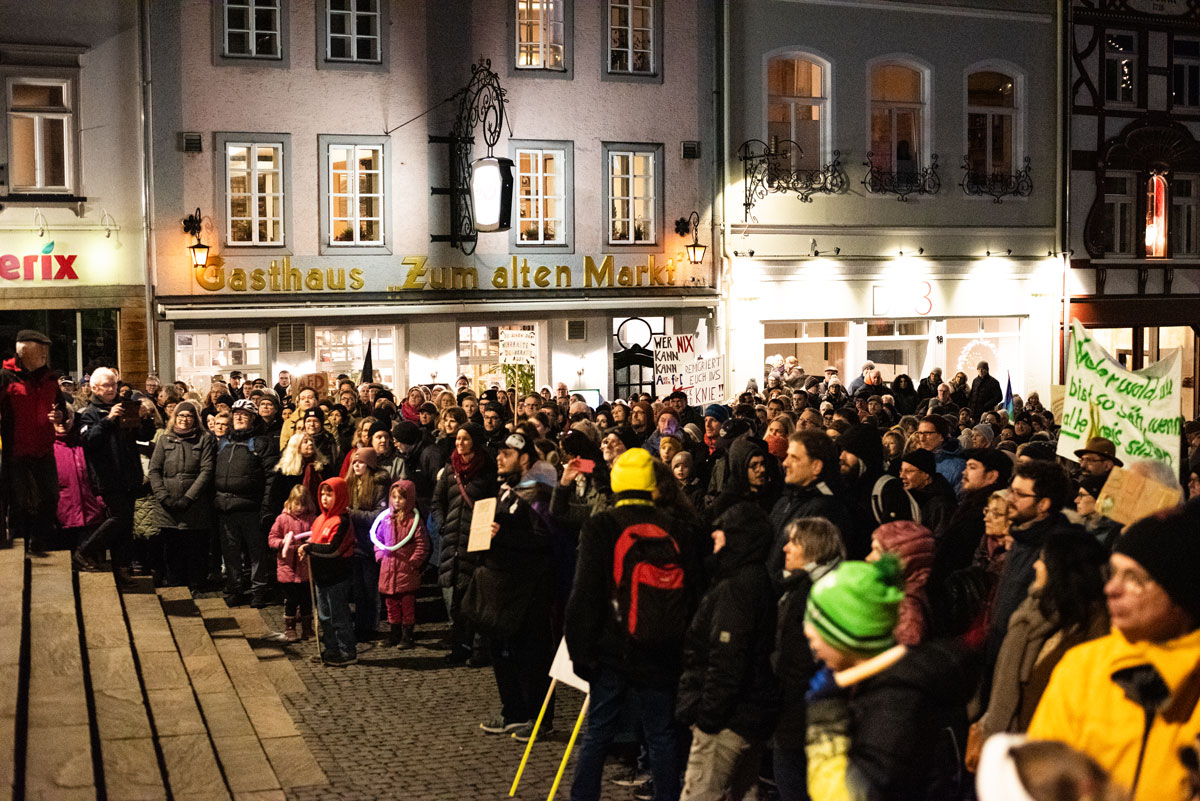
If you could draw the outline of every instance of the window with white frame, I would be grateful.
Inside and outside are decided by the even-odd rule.
[[[233,332],[175,331],[175,376],[197,390],[206,391],[214,373],[235,369],[241,370],[248,380],[263,374],[263,353],[264,335],[262,331],[250,330]]]
[[[845,382],[849,381],[846,372],[848,362],[847,355],[850,339],[850,323],[846,321],[768,321],[763,323],[764,364],[773,363],[776,357],[794,357],[807,374],[821,376],[827,365],[836,367]],[[764,387],[768,373],[764,372]]]
[[[230,142],[225,144],[226,186],[227,243],[231,245],[282,245],[284,241],[284,227],[283,144],[279,142]]]
[[[1016,119],[1017,111],[1016,82],[1014,76],[1002,72],[985,70],[971,73],[967,79],[967,118],[966,123],[968,178],[984,182],[992,175],[1010,175],[1015,171],[1016,151]]]
[[[523,69],[565,70],[566,66],[565,57],[565,7],[567,0],[516,0],[516,68]]]
[[[1022,390],[1020,383],[1023,372],[1023,360],[1021,332],[1023,318],[1018,317],[946,318],[944,376],[948,378],[958,371],[973,377],[978,361],[987,361],[992,375],[1004,386],[1012,379],[1014,392],[1020,394]]]
[[[822,64],[804,54],[786,54],[769,59],[767,67],[767,142],[790,140],[797,142],[806,163],[816,166],[823,160],[823,141],[825,133],[828,77],[827,70]],[[793,166],[802,154],[793,153]]]
[[[1200,40],[1180,37],[1175,37],[1172,49],[1172,71],[1171,76],[1172,102],[1175,107],[1192,108],[1200,108]]]
[[[13,193],[71,193],[75,153],[72,83],[71,79],[14,77],[7,80],[7,96],[9,183]]]
[[[1132,255],[1134,251],[1133,233],[1134,229],[1135,203],[1134,187],[1135,179],[1134,175],[1109,174],[1104,177],[1103,185],[1104,197],[1104,219],[1105,253],[1109,255]]]
[[[1200,176],[1193,175],[1185,177],[1176,177],[1170,182],[1171,208],[1169,220],[1170,253],[1175,257],[1200,257]]]
[[[384,243],[384,153],[382,144],[363,145],[334,143],[328,145],[329,199],[327,241],[332,245],[380,245]]]
[[[472,323],[466,323],[458,325],[457,350],[458,374],[467,376],[476,390],[481,391],[494,381],[501,386],[512,386],[505,368],[532,370],[532,367],[500,364],[500,346],[501,330],[537,331],[537,324],[517,322],[503,325],[491,325]]]
[[[377,63],[381,62],[382,30],[380,4],[381,0],[325,0],[326,59],[330,61]]]
[[[565,152],[560,149],[518,148],[516,154],[518,193],[518,243],[523,244],[563,244],[566,240],[565,215]]]
[[[1105,35],[1104,66],[1104,95],[1107,102],[1122,104],[1132,104],[1136,103],[1137,37],[1133,32],[1111,31]]]
[[[609,0],[609,51],[608,68],[611,73],[649,75],[655,73],[654,32],[654,0]]]
[[[657,203],[656,162],[657,152],[652,150],[622,150],[612,149],[607,151],[608,187],[608,243],[613,244],[655,244],[657,222],[656,217]]]
[[[223,56],[233,58],[249,58],[278,59],[281,54],[281,18],[280,0],[224,0],[223,18],[224,28]]]
[[[371,348],[374,379],[390,386],[396,386],[396,329],[390,325],[377,327],[353,328],[315,327],[314,332],[317,370],[327,373],[332,378],[343,373],[357,377],[361,374],[368,344]]]
[[[884,172],[891,172],[901,175],[912,175],[922,170],[926,105],[924,74],[917,68],[903,63],[886,63],[873,66],[870,77],[871,112],[869,149],[874,167]]]

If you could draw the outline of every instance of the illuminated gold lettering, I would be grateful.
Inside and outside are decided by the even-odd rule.
[[[326,277],[327,289],[332,290],[345,290],[345,270],[339,267],[336,271],[332,268],[326,269]]]
[[[403,259],[402,264],[410,266],[403,285],[403,289],[424,289],[424,279],[427,275],[427,271],[425,267],[426,257],[420,256],[410,256]]]
[[[264,271],[261,269],[255,269],[250,275],[250,287],[252,291],[263,291],[266,287],[266,283]]]
[[[614,286],[613,259],[612,255],[606,255],[598,269],[591,256],[585,256],[585,287],[600,286],[606,285],[610,287]]]
[[[630,287],[635,285],[634,269],[627,265],[621,267],[617,276],[617,284],[623,287]]]
[[[433,289],[445,289],[445,275],[448,269],[444,266],[439,268],[431,268],[428,272],[428,276],[427,287]]]
[[[201,270],[194,269],[194,274],[198,285],[202,288],[208,291],[218,291],[224,288],[225,284],[225,278],[223,269],[214,265]]]
[[[323,273],[318,269],[313,268],[308,271],[306,279],[304,283],[305,288],[311,291],[323,291]]]
[[[545,288],[549,286],[548,278],[551,272],[549,268],[545,266],[538,266],[535,271],[533,280],[535,285],[541,288]]]
[[[452,271],[452,287],[458,289],[478,289],[478,270],[474,267],[461,268],[455,266]]]
[[[247,278],[245,270],[239,268],[235,268],[230,271],[229,288],[234,291],[243,292],[247,290]]]
[[[501,266],[496,268],[493,273],[492,280],[493,287],[499,289],[504,289],[508,288],[508,275],[505,267]],[[515,265],[516,257],[513,257],[514,267],[515,272]]]
[[[362,271],[360,268],[355,268],[350,271],[350,288],[353,290],[358,290],[363,288],[364,282]]]
[[[649,265],[636,265],[635,270],[635,279],[634,284],[639,287],[645,285],[644,278],[649,272]],[[654,259],[651,255],[650,260]]]
[[[520,279],[519,285],[514,278],[514,287],[519,286],[522,288],[529,288],[530,284],[529,279],[529,266],[527,258],[522,260]]]
[[[668,284],[673,285],[675,284],[675,276],[676,266],[672,258],[666,265],[667,279]]]
[[[280,271],[277,261],[272,260],[268,272],[270,280],[270,287],[271,291],[277,292],[281,290],[280,283]]]
[[[570,265],[556,265],[555,276],[555,288],[565,287],[569,288],[572,284],[572,275]]]

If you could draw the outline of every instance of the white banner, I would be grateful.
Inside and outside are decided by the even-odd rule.
[[[534,366],[536,358],[536,330],[506,329],[502,328],[499,333],[499,360],[501,364]]]
[[[699,357],[696,351],[696,338],[694,334],[688,335],[675,335],[657,336],[653,337],[654,360],[655,396],[662,398],[683,386],[683,363],[694,361]]]
[[[722,355],[682,364],[682,378],[683,384],[680,388],[687,393],[689,406],[703,407],[707,405],[722,402],[725,398],[725,357]]]

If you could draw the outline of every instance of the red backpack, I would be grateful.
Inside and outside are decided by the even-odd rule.
[[[688,621],[683,567],[679,546],[671,535],[654,523],[638,523],[625,527],[615,544],[613,564],[614,594],[613,606],[618,620],[631,639],[642,645],[677,644],[683,640]]]

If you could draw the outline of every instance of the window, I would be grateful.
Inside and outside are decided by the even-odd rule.
[[[655,73],[654,22],[653,0],[609,0],[609,53],[608,68],[610,72],[646,75]]]
[[[1145,256],[1152,258],[1165,258],[1167,254],[1167,180],[1162,174],[1151,174],[1148,180],[1147,188],[1145,238]]]
[[[1133,224],[1135,204],[1133,192],[1134,177],[1130,175],[1107,175],[1103,182],[1104,198],[1104,219],[1105,253],[1115,255],[1133,255]]]
[[[362,328],[315,328],[316,369],[328,374],[332,380],[342,372],[357,379],[361,373],[368,343],[371,347],[373,368],[376,380],[390,386],[396,386],[396,346],[395,329],[391,326]]]
[[[326,59],[333,61],[349,61],[380,62],[381,36],[379,0],[327,0],[327,38]]]
[[[1172,102],[1175,107],[1200,108],[1200,40],[1176,37],[1173,43],[1172,80]]]
[[[68,79],[10,78],[7,83],[9,180],[13,193],[71,193],[75,153],[72,81]]]
[[[563,244],[566,240],[564,213],[565,209],[564,151],[556,149],[518,149],[516,153],[517,159],[519,203],[518,214],[518,243],[523,244]]]
[[[283,207],[284,197],[283,174],[283,144],[279,142],[229,142],[225,144],[226,182],[227,245],[280,245],[284,243]]]
[[[516,0],[516,65],[517,69],[566,70],[565,50],[565,13],[566,0]]]
[[[921,376],[928,373],[929,355],[931,345],[930,322],[926,319],[908,320],[872,319],[867,321],[867,360],[872,361],[881,372],[884,381],[891,382],[897,375],[905,374],[919,382]]]
[[[788,321],[788,322],[764,322],[764,365],[778,357],[795,357],[799,365],[807,374],[823,377],[825,366],[831,365],[837,368],[842,380],[847,384],[850,379],[847,375],[847,352],[850,334],[850,324],[846,321]],[[762,386],[766,386],[767,371],[764,371]]]
[[[969,74],[967,81],[967,157],[969,168],[969,178],[985,182],[992,175],[1010,175],[1015,172],[1016,150],[1015,140],[1017,103],[1014,77],[1008,74],[995,71],[979,71]]]
[[[280,13],[280,0],[225,0],[223,19],[224,37],[222,53],[226,58],[252,58],[277,59],[281,56]]]
[[[1109,32],[1105,37],[1104,87],[1105,101],[1120,104],[1134,104],[1136,100],[1136,35],[1128,32]]]
[[[222,332],[177,331],[175,335],[175,376],[197,390],[206,392],[213,374],[235,369],[242,371],[248,380],[263,374],[263,331]]]
[[[532,386],[534,367],[526,365],[501,365],[500,360],[500,331],[511,329],[537,331],[534,323],[516,323],[508,325],[496,326],[468,324],[458,326],[458,374],[471,378],[471,385],[481,391],[494,381],[501,386],[519,385],[519,381],[512,380],[520,374],[527,376],[528,384]]]
[[[875,66],[871,71],[871,116],[869,149],[873,165],[881,171],[912,176],[921,170],[924,143],[925,113],[925,77],[919,69],[902,64],[888,63]]]
[[[945,360],[934,359],[934,363],[944,363],[946,367],[943,377],[948,380],[955,372],[964,372],[970,380],[976,373],[976,364],[981,360],[989,362],[990,374],[1006,387],[1008,380],[1012,380],[1014,393],[1020,394],[1022,390],[1020,382],[1023,371],[1023,360],[1021,336],[1022,317],[990,317],[986,318],[946,318],[945,351]]]
[[[389,235],[391,199],[390,158],[390,144],[387,137],[367,136],[319,135],[320,174],[319,182],[321,238],[320,253],[329,254],[353,248],[356,255],[371,254],[390,255]]]
[[[767,142],[790,140],[799,143],[805,163],[815,167],[824,161],[823,143],[825,136],[828,71],[824,66],[806,56],[790,54],[769,59],[767,67]],[[793,166],[797,166],[800,154],[793,154]]]
[[[652,150],[641,146],[606,145],[605,150],[607,177],[606,188],[608,244],[653,245],[659,240],[657,231],[662,200],[659,162],[661,158],[661,145]]]
[[[1194,176],[1186,178],[1175,178],[1171,183],[1171,207],[1168,230],[1171,255],[1177,257],[1193,257],[1200,256],[1200,178]]]

